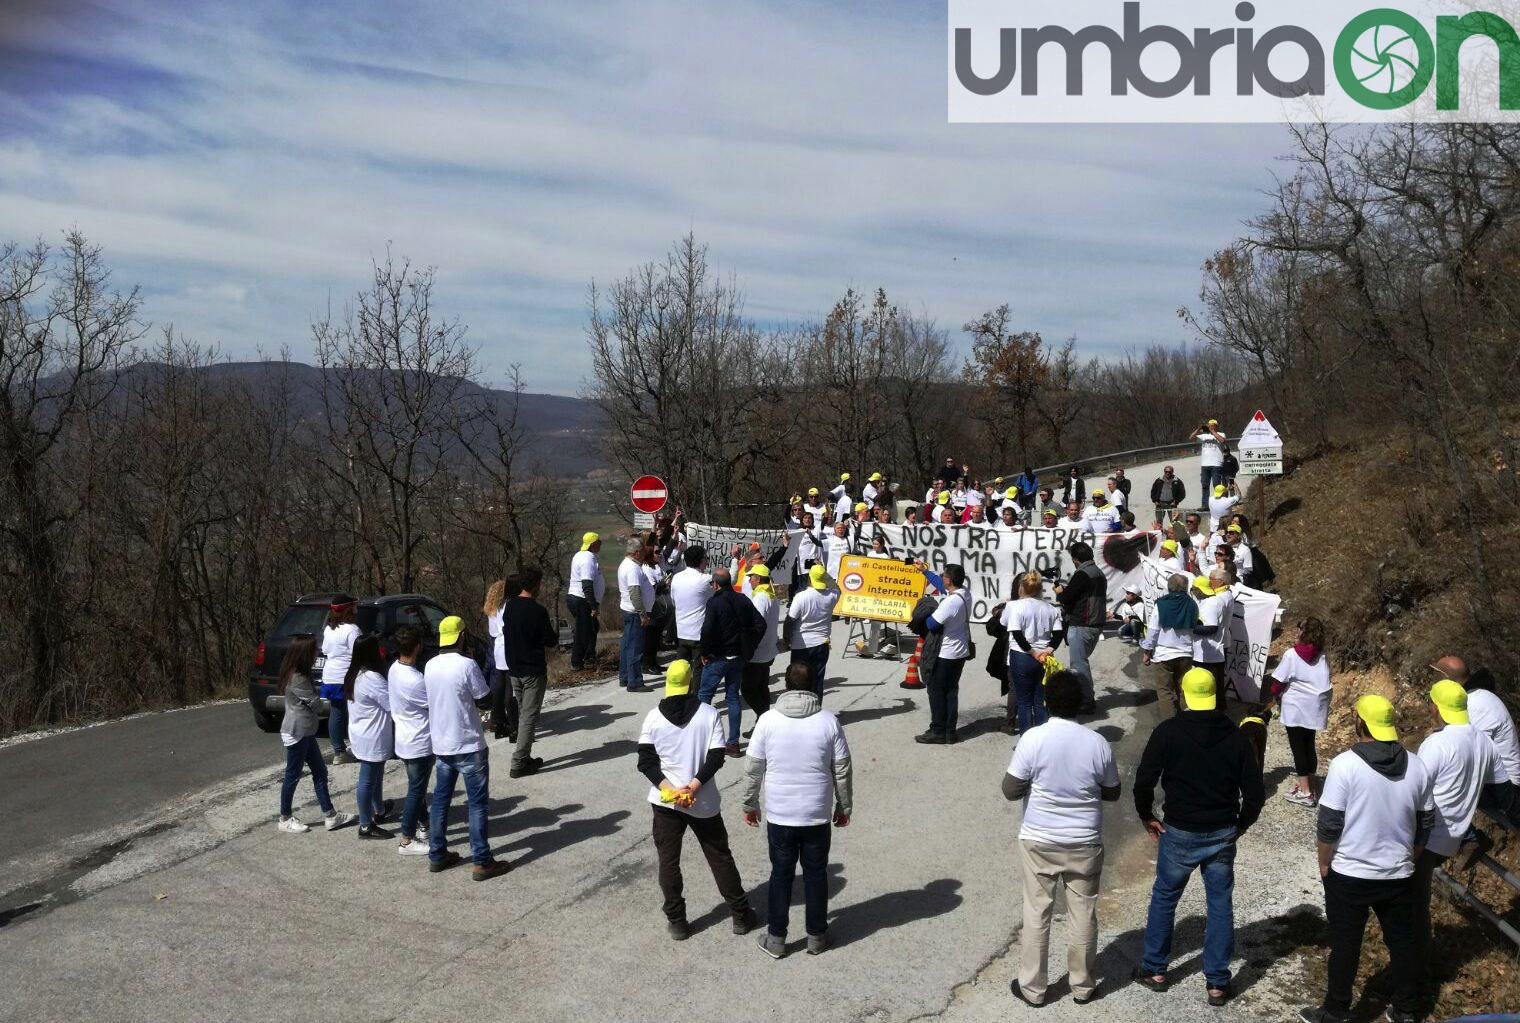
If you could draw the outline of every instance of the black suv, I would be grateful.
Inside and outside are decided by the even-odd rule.
[[[298,597],[285,611],[257,648],[249,678],[248,693],[256,724],[265,732],[279,731],[284,711],[283,697],[278,693],[278,674],[292,637],[304,633],[315,634],[320,639],[331,603],[338,594],[320,593]],[[419,666],[438,651],[438,624],[450,613],[428,597],[418,593],[362,598],[357,607],[357,624],[363,634],[379,636],[382,657],[388,665],[397,655],[394,644],[394,633],[400,625],[411,625],[420,629],[424,638]],[[483,666],[491,648],[477,639],[471,652]],[[326,701],[320,701],[319,714],[325,718],[327,711]],[[321,657],[319,652],[317,676],[313,683],[319,681]]]

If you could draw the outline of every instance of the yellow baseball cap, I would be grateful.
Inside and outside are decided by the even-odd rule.
[[[756,576],[767,579],[771,578],[771,573],[768,567],[764,564],[757,564],[748,568],[747,575],[752,576]]]
[[[883,475],[879,472],[873,472],[868,479],[869,482],[879,482],[883,480]]]
[[[940,491],[937,497],[937,503],[940,505],[949,505],[950,496],[948,491]]]
[[[1212,584],[1210,577],[1204,576],[1199,576],[1194,578],[1192,585],[1193,587],[1207,596],[1213,596],[1218,594],[1221,590],[1215,589]]]
[[[665,695],[668,697],[686,695],[690,692],[692,672],[690,662],[684,659],[675,659],[668,665],[665,677]]]
[[[465,630],[465,622],[458,616],[448,616],[439,623],[439,642],[441,647],[448,647],[457,643],[460,636]]]
[[[1004,477],[999,476],[994,479],[993,484],[996,486],[1001,486],[1004,481]]]
[[[1398,735],[1395,723],[1395,711],[1391,702],[1384,697],[1374,694],[1367,694],[1358,699],[1355,705],[1356,713],[1366,726],[1373,739],[1380,741],[1397,741]]]
[[[1044,509],[1042,516],[1058,517],[1058,513],[1056,509],[1052,507]]]
[[[840,483],[848,482],[851,478],[850,474],[847,472],[841,474],[840,479]]]
[[[1227,527],[1226,533],[1241,533],[1243,532],[1241,528],[1238,524],[1232,524]]]
[[[1208,425],[1218,425],[1218,419],[1208,419]]]
[[[816,564],[809,569],[809,581],[812,588],[822,590],[827,589],[827,581],[828,577],[826,568],[822,565]]]
[[[801,495],[795,493],[791,498],[789,503],[794,504],[801,503],[802,499]]]
[[[1016,488],[1008,488],[1003,495],[1006,501],[1017,501],[1019,494]]]
[[[1178,544],[1173,540],[1168,539],[1161,543],[1161,549],[1168,551],[1175,554],[1178,549]]]
[[[1469,724],[1469,714],[1467,708],[1467,692],[1457,681],[1446,679],[1438,682],[1432,687],[1429,694],[1441,717],[1447,724]]]
[[[865,502],[857,502],[854,507],[854,511],[858,513],[859,511],[867,510],[869,506]]]
[[[1216,683],[1213,673],[1206,668],[1193,668],[1185,673],[1181,681],[1181,688],[1187,710],[1204,711],[1217,709]]]
[[[583,534],[581,551],[587,551],[592,545],[600,540],[599,534],[589,531]]]
[[[1214,496],[1219,497],[1225,494],[1227,488],[1221,484],[1216,484],[1213,489]]]
[[[1102,497],[1106,496],[1106,490],[1101,488],[1097,488],[1092,491],[1092,497]]]
[[[808,489],[807,494],[811,497],[815,497],[819,495],[819,490],[815,487]]]

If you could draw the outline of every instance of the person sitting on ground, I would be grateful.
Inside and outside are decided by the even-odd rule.
[[[1145,608],[1141,595],[1141,587],[1137,584],[1129,584],[1124,587],[1122,599],[1110,613],[1110,620],[1118,622],[1119,626],[1117,635],[1120,640],[1139,646],[1143,635],[1145,626],[1144,620]]]
[[[1284,655],[1265,680],[1269,706],[1280,704],[1282,720],[1293,757],[1296,780],[1284,794],[1285,800],[1307,807],[1316,807],[1315,781],[1318,763],[1316,749],[1317,734],[1327,728],[1332,694],[1332,681],[1325,645],[1325,628],[1321,619],[1310,617],[1301,622],[1295,644]]]
[[[1159,722],[1148,740],[1135,779],[1134,797],[1137,813],[1157,846],[1156,877],[1148,910],[1142,963],[1132,977],[1149,990],[1162,991],[1167,985],[1176,907],[1194,869],[1202,873],[1207,905],[1202,961],[1208,1003],[1216,1007],[1226,1004],[1233,994],[1230,966],[1234,954],[1233,903],[1234,862],[1238,841],[1257,820],[1265,800],[1261,769],[1249,741],[1221,710],[1210,671],[1194,667],[1184,675],[1181,686],[1185,709],[1176,716]],[[1159,780],[1165,791],[1164,822],[1153,812],[1154,788]]]
[[[831,841],[830,823],[839,828],[848,827],[853,811],[851,754],[838,717],[820,705],[806,663],[793,663],[786,672],[786,690],[756,724],[747,753],[747,781],[742,804],[746,825],[759,827],[762,789],[772,872],[770,877],[767,928],[760,936],[759,946],[774,959],[784,957],[793,884],[799,859],[802,867],[808,955],[817,955],[827,950],[827,870]]]
[[[637,769],[652,784],[647,797],[653,813],[653,840],[658,860],[658,873],[668,934],[679,942],[690,936],[680,861],[683,836],[689,828],[697,839],[720,892],[730,910],[734,934],[748,934],[758,923],[731,853],[728,835],[721,814],[721,797],[718,785],[710,784],[726,760],[722,722],[715,708],[701,702],[691,685],[692,666],[686,660],[676,659],[667,666],[663,700],[645,716],[638,740]]]
[[[1001,784],[1007,800],[1025,800],[1018,842],[1023,876],[1022,958],[1018,977],[1010,983],[1013,995],[1034,1008],[1046,1003],[1049,933],[1056,893],[1063,890],[1070,932],[1068,962],[1071,993],[1076,1004],[1085,1005],[1094,999],[1100,980],[1096,974],[1097,908],[1104,854],[1102,839],[1102,803],[1118,801],[1122,790],[1113,753],[1106,738],[1074,721],[1083,699],[1080,680],[1073,672],[1059,671],[1051,677],[1044,696],[1051,717],[1022,734]]]

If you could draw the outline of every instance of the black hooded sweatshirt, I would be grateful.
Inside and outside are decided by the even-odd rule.
[[[1157,725],[1146,746],[1135,779],[1134,794],[1136,810],[1143,821],[1154,820],[1154,788],[1159,780],[1165,791],[1164,825],[1188,832],[1207,833],[1234,827],[1241,835],[1257,821],[1265,800],[1261,767],[1248,740],[1224,714],[1218,711],[1185,711]]]
[[[696,691],[683,695],[663,698],[658,705],[659,712],[672,724],[680,728],[686,727],[702,704]],[[664,779],[660,757],[653,744],[642,743],[638,745],[637,769],[657,788]],[[705,786],[725,763],[725,749],[719,748],[709,751],[701,769],[697,773],[696,777]]]

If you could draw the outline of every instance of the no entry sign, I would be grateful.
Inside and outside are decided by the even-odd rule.
[[[654,475],[644,475],[633,482],[630,493],[632,504],[637,511],[649,513],[659,512],[667,503],[668,491],[664,481]]]

